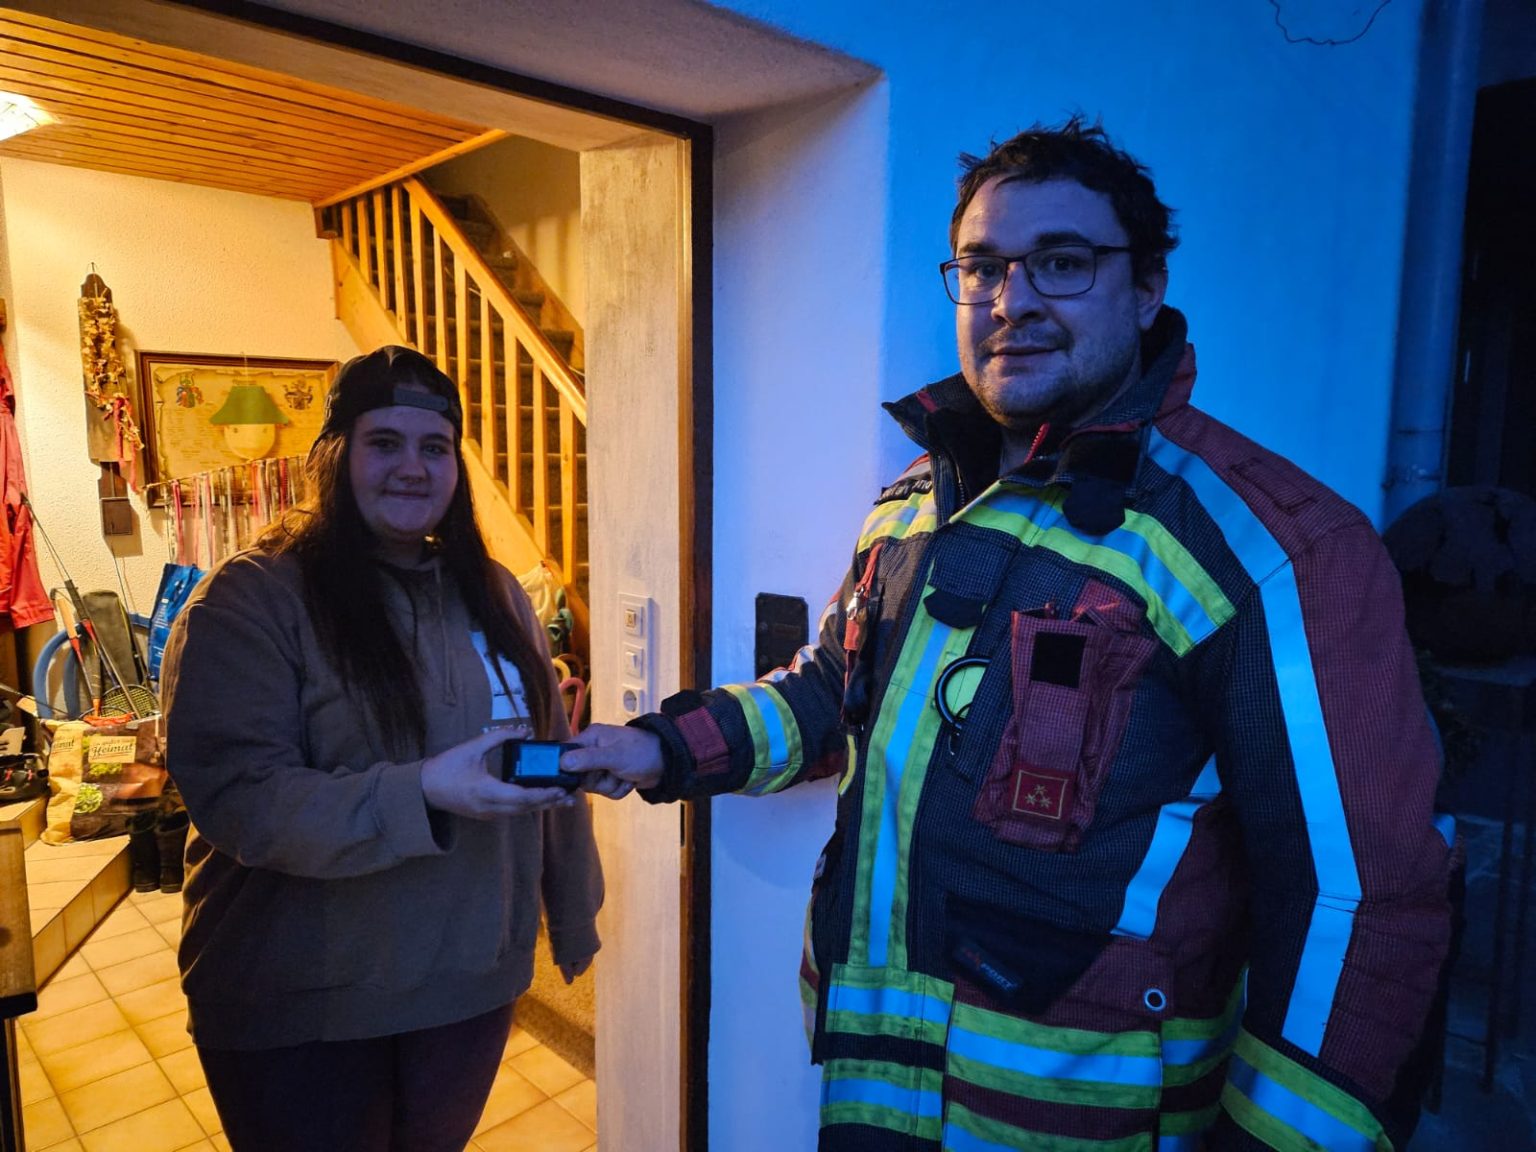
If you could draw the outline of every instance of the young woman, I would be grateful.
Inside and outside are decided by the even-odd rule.
[[[180,963],[192,1034],[226,1133],[236,1152],[350,1149],[359,1152],[458,1152],[470,1139],[502,1057],[516,997],[529,985],[541,903],[556,961],[569,980],[586,968],[599,945],[594,923],[603,887],[585,797],[500,781],[501,744],[515,736],[561,739],[568,734],[542,630],[516,580],[490,559],[475,521],[460,451],[461,415],[456,387],[427,358],[407,348],[385,347],[344,364],[328,396],[325,423],[307,461],[312,493],[307,503],[205,579],[175,625],[165,662],[168,766],[192,814]]]

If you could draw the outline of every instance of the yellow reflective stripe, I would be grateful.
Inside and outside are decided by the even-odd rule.
[[[887,963],[903,967],[908,963],[907,931],[910,896],[910,877],[911,849],[917,813],[932,751],[941,734],[943,721],[933,700],[939,676],[950,662],[966,654],[975,629],[950,630],[932,667],[932,678],[926,682],[923,702],[907,758],[908,766],[901,779],[897,807],[897,871],[892,908]]]
[[[1019,1128],[1003,1121],[977,1114],[952,1100],[946,1107],[946,1121],[942,1147],[945,1152],[1003,1152],[1007,1150],[1027,1149],[1031,1152],[1150,1152],[1153,1146],[1151,1133],[1106,1140],[1058,1135]]]
[[[875,720],[864,763],[864,780],[850,940],[849,963],[862,966],[871,963],[871,935],[878,936],[879,964],[884,964],[888,930],[883,923],[877,932],[872,925],[872,906],[878,862],[895,852],[895,844],[881,844],[882,837],[895,838],[894,820],[888,829],[884,823],[889,765],[885,751],[907,693],[906,685],[936,623],[920,606],[908,631]],[[904,765],[896,764],[898,774]]]
[[[1110,1055],[1129,1058],[1160,1058],[1161,1047],[1157,1033],[1146,1031],[1124,1031],[1108,1032],[1046,1025],[966,1003],[954,1005],[953,1028],[1014,1044],[1071,1055]]]
[[[831,971],[828,991],[827,1032],[902,1038],[942,1046],[948,1029],[954,985],[933,976],[887,968],[871,968],[836,963]]]
[[[1222,1012],[1214,1017],[1178,1017],[1165,1022],[1162,1027],[1162,1034],[1165,1041],[1194,1041],[1214,1039],[1226,1032],[1243,1008],[1245,996],[1245,979],[1240,978],[1236,983]]]
[[[1047,1026],[964,1004],[956,1004],[946,1044],[949,1074],[957,1079],[995,1091],[1035,1100],[1111,1108],[1149,1110],[1155,1108],[1162,1090],[1162,1068],[1157,1034],[1150,1032],[1103,1032]]]
[[[1177,1087],[1193,1083],[1211,1072],[1230,1056],[1245,1001],[1245,980],[1239,978],[1221,1015],[1207,1018],[1176,1018],[1165,1022],[1162,1028],[1162,1053],[1164,1064],[1164,1083],[1166,1087]]]
[[[954,629],[933,620],[922,603],[933,588],[926,584],[884,693],[868,747],[849,958],[851,963],[904,968],[907,960],[906,925],[908,858],[917,803],[941,722],[932,697],[939,675],[948,663],[965,652],[975,629]]]
[[[939,1140],[943,1121],[943,1073],[937,1070],[884,1061],[836,1059],[827,1061],[823,1071],[821,1125],[850,1124],[875,1127],[929,1141]]]
[[[879,504],[866,520],[857,545],[857,551],[862,554],[877,540],[883,538],[899,539],[932,532],[937,528],[937,511],[932,491],[912,493],[904,502]]]
[[[1148,622],[1167,646],[1181,657],[1195,645],[1188,630],[1169,608],[1162,598],[1147,582],[1138,564],[1129,556],[1115,548],[1089,543],[1061,527],[1042,527],[1027,516],[988,507],[976,502],[954,519],[1013,535],[1026,545],[1043,547],[1073,562],[1097,569],[1110,575],[1132,588],[1145,603]]]
[[[948,1061],[948,1072],[955,1079],[1007,1095],[1048,1102],[1093,1107],[1145,1110],[1155,1109],[1161,1093],[1161,1085],[1128,1085],[1087,1078],[1038,1076],[1019,1068],[1002,1068],[986,1062],[952,1054]]]
[[[1103,553],[1089,553],[1090,559],[1080,560],[1129,583],[1150,607],[1155,600],[1179,628],[1169,627],[1169,635],[1177,636],[1181,628],[1187,638],[1194,628],[1203,637],[1235,616],[1235,608],[1212,576],[1197,562],[1187,548],[1155,517],[1127,508],[1123,524],[1108,535],[1126,532],[1142,540],[1150,554],[1146,560],[1154,570],[1151,580],[1124,548],[1093,544],[1070,527],[1064,516],[1065,491],[1057,486],[1035,493],[997,482],[954,518],[958,521],[980,522],[984,513],[994,520],[989,526],[1009,533],[1027,544],[1046,547],[1076,561],[1078,557],[1067,540],[1127,557],[1129,565],[1116,570],[1092,561]],[[1182,612],[1170,607],[1164,594],[1154,589],[1157,584],[1169,586],[1168,592],[1181,604]],[[1032,516],[1020,509],[1019,505],[1049,507],[1051,515]],[[1137,579],[1127,579],[1123,572],[1137,572]]]
[[[839,796],[844,795],[855,777],[858,764],[858,758],[857,741],[852,731],[846,732],[847,758],[845,770],[839,782],[837,790]]]
[[[1187,548],[1155,517],[1128,509],[1123,528],[1143,538],[1168,570],[1201,606],[1218,629],[1236,615],[1235,608],[1215,580],[1194,558]]]
[[[1043,547],[1072,561],[1109,574],[1134,589],[1145,603],[1148,622],[1166,645],[1180,656],[1193,648],[1193,641],[1187,629],[1173,614],[1162,599],[1147,583],[1139,567],[1133,559],[1116,549],[1086,542],[1065,529],[1057,527],[1044,528],[1022,515],[985,508],[978,508],[967,515],[967,521],[1014,535],[1027,545]]]
[[[817,1007],[817,992],[802,972],[798,980],[804,1027],[808,1047],[813,1046]],[[814,897],[807,902],[803,928],[803,965],[819,978],[820,972],[816,965],[812,937],[812,925],[814,905]]]
[[[780,790],[790,784],[803,766],[803,747],[797,723],[792,711],[777,689],[766,683],[731,685],[724,688],[740,705],[753,741],[754,751],[754,768],[740,791],[750,795],[761,795]]]
[[[1135,551],[1128,541],[1115,541],[1121,533],[1133,535],[1145,545],[1148,553],[1144,558],[1151,573],[1141,569],[1143,582],[1149,587],[1161,587],[1169,591],[1156,593],[1166,601],[1171,596],[1182,603],[1182,611],[1169,609],[1187,629],[1197,629],[1202,637],[1225,623],[1235,615],[1235,609],[1219,586],[1178,539],[1171,534],[1156,517],[1126,508],[1123,524],[1104,536],[1106,546],[1125,554]],[[1087,543],[1091,542],[1077,532],[1064,517],[1065,492],[1057,487],[1043,493],[1037,498],[1054,512],[1053,522],[1040,525],[1049,530],[1060,529]]]
[[[1302,1141],[1311,1140],[1319,1146],[1340,1152],[1391,1152],[1392,1144],[1374,1113],[1348,1093],[1241,1029],[1238,1034],[1221,1103],[1240,1126],[1276,1147],[1307,1146]]]
[[[1209,1105],[1199,1109],[1176,1112],[1164,1112],[1160,1114],[1158,1124],[1159,1135],[1169,1137],[1186,1135],[1202,1132],[1213,1124],[1220,1109],[1219,1103],[1213,1102]]]
[[[754,774],[759,766],[770,762],[769,739],[760,714],[748,695],[744,686],[736,685],[726,685],[721,689],[736,699],[740,705],[753,743],[753,752]]]

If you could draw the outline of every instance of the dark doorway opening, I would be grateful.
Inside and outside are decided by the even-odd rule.
[[[1459,353],[1451,416],[1447,476],[1449,485],[1493,484],[1536,497],[1536,278],[1530,273],[1536,266],[1536,151],[1530,146],[1530,126],[1536,123],[1536,78],[1484,88],[1477,99],[1468,190]]]

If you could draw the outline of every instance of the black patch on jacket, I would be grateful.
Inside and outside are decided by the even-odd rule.
[[[1035,637],[1031,658],[1030,680],[1036,682],[1042,682],[1074,689],[1079,686],[1086,638],[1079,634],[1040,631]]]
[[[1071,476],[1071,486],[1063,506],[1064,514],[1073,526],[1090,535],[1102,536],[1121,526],[1142,453],[1141,434],[1123,433],[1086,434],[1071,441],[1066,450],[1063,470]]]
[[[946,946],[951,966],[1003,1003],[1029,1015],[1042,1014],[1075,984],[1111,940],[1108,932],[1076,932],[1045,921],[1007,915],[999,910],[950,896],[947,901]]]
[[[1097,477],[1086,476],[1075,479],[1063,505],[1064,515],[1074,527],[1089,535],[1102,536],[1120,527],[1125,519],[1126,494],[1123,489]]]
[[[967,629],[976,626],[981,620],[988,606],[987,600],[965,597],[937,587],[923,601],[929,614],[939,622],[955,629]]]
[[[902,476],[880,492],[873,504],[877,505],[888,502],[903,501],[913,494],[930,491],[933,485],[931,471],[920,474]]]

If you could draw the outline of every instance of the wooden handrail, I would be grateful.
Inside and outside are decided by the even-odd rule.
[[[507,138],[508,132],[494,128],[467,140],[451,145],[325,197],[314,202],[314,208],[324,209],[350,200],[380,187],[392,184],[416,173]]]
[[[471,245],[460,241],[461,234],[459,225],[425,184],[413,178],[408,178],[402,183],[411,201],[434,226],[436,232],[453,254],[456,267],[463,267],[508,328],[516,333],[517,342],[529,350],[537,367],[571,407],[579,423],[587,424],[586,400],[583,389],[545,334],[529,319],[479,252]]]
[[[388,186],[373,188],[328,209],[327,228],[402,338],[433,357],[439,368],[458,382],[465,418],[466,448],[499,490],[534,548],[560,572],[574,609],[580,607],[579,574],[585,559],[585,533],[579,529],[579,455],[587,414],[584,386],[562,355],[464,233],[461,224],[422,182],[409,178]]]

